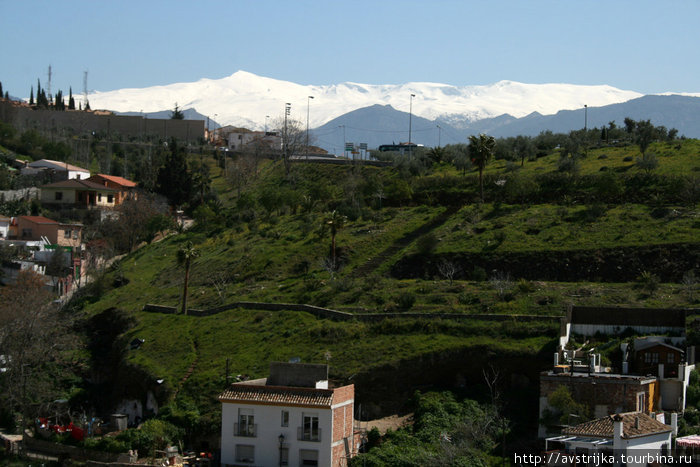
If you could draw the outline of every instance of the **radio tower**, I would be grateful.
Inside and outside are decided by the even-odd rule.
[[[51,87],[52,73],[52,69],[51,65],[49,65],[48,70],[48,100],[50,104],[52,101]]]
[[[84,110],[87,105],[88,101],[88,72],[88,70],[84,71],[83,84],[83,95],[84,99],[83,106]]]

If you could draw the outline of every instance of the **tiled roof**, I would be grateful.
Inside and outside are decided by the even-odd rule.
[[[236,402],[272,405],[302,406],[326,407],[330,408],[332,404],[334,391],[331,389],[321,389],[297,387],[279,386],[270,386],[254,384],[236,383],[222,393],[219,397],[220,402]]]
[[[639,437],[657,433],[670,432],[672,428],[641,412],[630,412],[609,416],[576,425],[564,430],[564,434],[571,435],[610,438],[614,438],[614,419],[618,416],[622,417],[623,427],[622,438],[626,439]],[[639,421],[637,426],[636,418]]]
[[[101,184],[85,180],[71,179],[45,185],[41,186],[42,189],[49,188],[63,188],[86,189],[104,191],[115,191],[114,189],[106,187]]]
[[[58,222],[54,220],[41,216],[20,216],[20,218],[38,224],[58,224]]]
[[[80,171],[89,173],[89,170],[70,164],[64,162],[46,159],[42,159],[29,163],[28,166],[33,167],[38,167],[45,166],[42,164],[46,163],[57,166],[60,168],[65,168],[71,171]]]
[[[134,182],[122,177],[102,174],[98,174],[92,177],[100,177],[125,187],[135,187],[137,184]]]

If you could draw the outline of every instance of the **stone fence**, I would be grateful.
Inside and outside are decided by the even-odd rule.
[[[57,443],[32,437],[25,434],[23,438],[23,447],[24,451],[34,453],[47,455],[47,456],[60,458],[68,457],[73,460],[82,461],[114,462],[123,461],[125,455],[128,462],[128,454],[113,453],[91,450],[75,446]]]
[[[239,308],[253,310],[276,311],[299,311],[311,313],[318,318],[324,318],[339,321],[350,321],[354,320],[368,322],[373,322],[391,318],[410,318],[417,319],[421,318],[442,319],[488,321],[550,322],[555,323],[559,322],[562,318],[558,316],[499,314],[477,314],[443,313],[392,312],[388,313],[351,313],[304,304],[271,303],[257,302],[235,302],[205,310],[193,309],[187,309],[188,315],[201,317],[214,315],[229,310]],[[143,311],[160,313],[175,314],[179,311],[177,307],[147,304],[143,307]]]

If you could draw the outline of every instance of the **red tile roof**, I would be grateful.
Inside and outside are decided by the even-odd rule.
[[[235,383],[228,389],[223,392],[219,397],[220,402],[231,402],[248,403],[268,405],[315,407],[324,407],[328,408],[332,407],[334,391],[331,389],[320,389],[299,387],[279,386],[268,386],[263,383],[259,385],[257,384]]]
[[[576,425],[564,430],[564,434],[571,435],[610,438],[614,438],[614,418],[618,416],[622,417],[623,427],[622,438],[626,439],[639,437],[657,433],[670,432],[673,428],[641,412],[630,412],[609,416]],[[638,418],[639,422],[635,422]]]
[[[125,187],[134,187],[138,184],[134,182],[122,177],[102,174],[97,174],[90,178],[100,177]]]
[[[22,219],[38,224],[60,224],[56,221],[42,216],[20,216],[20,219]]]

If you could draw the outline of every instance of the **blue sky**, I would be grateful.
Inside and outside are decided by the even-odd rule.
[[[83,72],[89,70],[89,89],[103,91],[225,77],[239,70],[302,84],[330,84],[348,81],[373,84],[390,84],[421,80],[461,86],[510,80],[528,83],[604,84],[645,93],[673,92],[700,92],[700,0],[630,1],[558,1],[362,0],[250,0],[211,1],[207,0],[113,0],[77,1],[0,0],[0,83],[13,95],[26,98],[39,77],[45,88],[49,63],[53,70],[53,90],[82,92]]]

